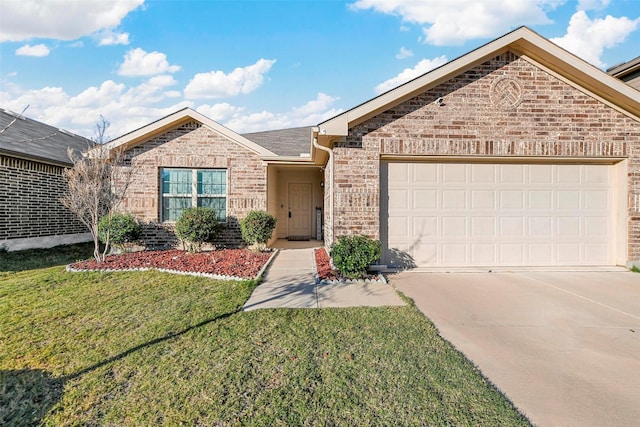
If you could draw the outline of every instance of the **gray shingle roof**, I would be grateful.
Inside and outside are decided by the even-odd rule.
[[[301,153],[310,154],[312,142],[312,127],[299,127],[294,128],[242,134],[242,136],[259,145],[275,153],[280,156],[288,156],[299,157]]]
[[[74,151],[81,152],[85,150],[94,143],[88,139],[40,122],[27,118],[0,108],[0,153],[19,156],[45,162],[68,165],[72,165],[67,153],[67,148],[71,147]]]

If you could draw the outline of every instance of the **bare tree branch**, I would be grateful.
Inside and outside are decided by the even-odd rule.
[[[29,107],[29,105],[27,105],[18,116],[17,116],[6,126],[2,129],[0,130],[0,134],[4,132],[5,131],[17,121],[24,113]]]
[[[99,145],[83,155],[77,156],[70,148],[67,153],[75,166],[64,171],[64,176],[68,186],[67,191],[60,200],[90,231],[94,242],[94,256],[97,262],[103,261],[109,248],[109,235],[106,240],[104,251],[100,251],[99,243],[98,224],[105,215],[111,218],[118,208],[128,189],[133,177],[133,168],[124,164],[125,155],[124,150],[109,150],[105,145]],[[101,116],[102,120],[97,126],[105,130],[108,126],[108,122]]]

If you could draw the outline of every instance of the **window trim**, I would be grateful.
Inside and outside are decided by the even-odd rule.
[[[225,207],[224,211],[225,219],[218,222],[221,224],[226,224],[229,216],[229,205],[228,201],[229,185],[229,172],[228,168],[214,168],[198,167],[194,168],[184,167],[160,167],[158,175],[159,189],[158,217],[161,223],[175,224],[176,220],[166,220],[164,217],[164,198],[191,198],[191,207],[198,207],[198,201],[202,198],[223,198],[225,201]],[[187,194],[176,194],[164,193],[163,184],[163,172],[166,170],[186,170],[191,171],[192,175],[191,180],[191,192]],[[198,194],[198,171],[225,171],[225,184],[226,194]]]

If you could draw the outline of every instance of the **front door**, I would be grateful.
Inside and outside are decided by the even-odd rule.
[[[312,183],[289,183],[288,192],[289,207],[288,220],[288,237],[310,237],[312,233]]]

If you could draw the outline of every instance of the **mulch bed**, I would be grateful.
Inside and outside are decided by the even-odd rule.
[[[351,283],[364,281],[369,282],[382,283],[386,283],[386,281],[382,275],[373,273],[369,273],[363,280],[352,280],[346,279],[342,276],[341,276],[339,271],[331,269],[331,265],[330,258],[325,248],[319,248],[314,250],[317,272],[317,279],[319,283],[333,283],[338,282]]]
[[[324,248],[315,249],[315,256],[318,279],[321,281],[328,281],[339,280],[340,278],[337,273],[331,269],[330,260],[329,256]]]
[[[254,252],[247,249],[223,249],[208,252],[194,253],[178,250],[152,251],[143,251],[107,256],[104,262],[98,264],[94,259],[78,262],[70,265],[71,269],[88,271],[93,270],[125,270],[148,269],[158,269],[189,273],[197,273],[250,279],[255,277],[271,256],[271,252]]]

